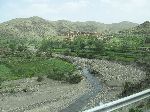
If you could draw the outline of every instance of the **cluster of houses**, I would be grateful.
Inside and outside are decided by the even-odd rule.
[[[87,32],[73,31],[69,31],[62,34],[62,35],[67,37],[67,39],[74,40],[75,37],[80,36],[94,36],[99,37],[103,35],[102,33],[94,32]]]
[[[106,34],[108,33],[102,32],[103,33],[95,32],[84,32],[74,31],[70,31],[65,33],[62,35],[67,37],[66,40],[71,40],[72,41],[76,38],[74,37],[83,36],[89,37],[92,36],[90,37],[94,36],[98,38],[98,39],[105,40],[105,41],[109,40],[114,36],[110,35]]]
[[[82,36],[80,35],[85,36],[97,36],[97,37],[102,35],[102,33],[94,32],[87,32],[73,31],[68,31],[70,32],[65,32],[64,35],[65,36],[71,37]]]

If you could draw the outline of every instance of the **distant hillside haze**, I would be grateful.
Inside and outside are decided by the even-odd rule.
[[[100,33],[105,32],[117,32],[121,30],[124,30],[132,28],[137,26],[138,24],[126,21],[120,22],[121,23],[106,24],[98,22],[93,21],[79,22],[73,22],[65,20],[51,21],[46,20],[42,18],[34,16],[35,17],[25,18],[19,18],[8,21],[0,24],[0,37],[20,37],[33,38],[31,37],[38,38],[42,38],[50,36],[54,36],[61,35],[69,31],[89,32],[96,32]]]

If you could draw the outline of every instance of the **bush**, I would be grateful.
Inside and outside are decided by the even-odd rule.
[[[44,80],[42,76],[38,76],[37,80],[38,82],[42,82]]]
[[[0,87],[2,84],[3,80],[0,76]]]
[[[129,82],[124,82],[126,83],[122,86],[124,86],[124,90],[122,92],[122,96],[127,96],[140,91],[141,89],[142,91],[142,82],[138,83],[134,83],[136,84]]]
[[[77,84],[78,83],[83,79],[81,75],[77,74],[73,74],[75,75],[70,75],[68,79],[68,82],[72,84]]]
[[[50,70],[48,73],[47,79],[48,78],[55,80],[61,81],[64,76],[64,74],[63,73],[59,71],[54,69],[55,70]]]
[[[10,91],[11,94],[14,94],[15,93],[15,89],[13,87]]]
[[[130,82],[125,82],[125,84],[123,86],[124,90],[122,92],[122,96],[126,96],[130,94],[129,93],[133,90],[132,89],[133,84]]]
[[[70,49],[66,49],[63,53],[65,55],[71,55],[71,50]]]
[[[71,84],[75,84],[79,83],[82,79],[82,76],[78,74],[74,74],[70,73],[69,72],[64,74],[64,73],[59,72],[59,71],[52,70],[48,72],[50,73],[47,75],[47,79],[48,78],[55,80],[69,82]]]
[[[25,88],[21,91],[26,92],[28,92],[28,90],[29,89]]]
[[[139,109],[135,109],[131,108],[130,110],[129,108],[129,112],[143,112],[143,111]]]

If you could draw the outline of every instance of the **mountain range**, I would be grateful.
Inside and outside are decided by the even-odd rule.
[[[54,36],[61,35],[66,32],[71,31],[90,32],[96,32],[100,33],[105,32],[117,32],[121,30],[131,29],[132,28],[138,26],[138,25],[139,24],[126,21],[120,22],[121,23],[106,24],[98,22],[93,21],[79,22],[73,22],[65,20],[52,21],[46,20],[42,18],[35,16],[34,17],[26,18],[19,18],[13,19],[9,21],[1,23],[0,26],[0,37],[18,37],[23,38],[21,37],[30,38],[41,38],[50,36]]]

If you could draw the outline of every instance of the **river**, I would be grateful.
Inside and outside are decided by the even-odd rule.
[[[91,86],[91,91],[90,91],[86,93],[80,97],[74,102],[66,108],[60,111],[61,112],[78,112],[82,111],[83,107],[85,107],[88,103],[89,100],[97,95],[102,89],[102,87],[99,80],[95,77],[94,76],[94,75],[90,73],[90,68],[86,66],[87,67],[85,67],[81,70],[82,74],[86,79]],[[97,105],[99,105],[99,102],[97,102]]]

